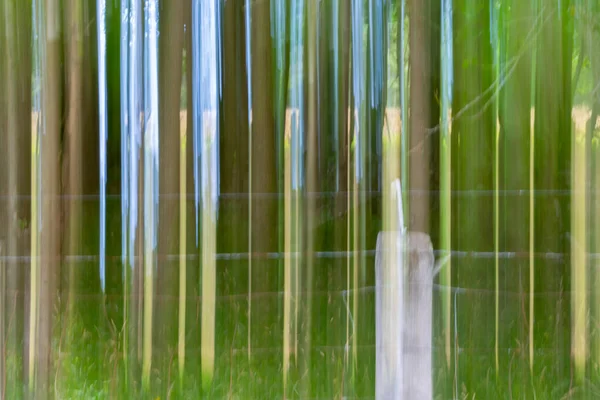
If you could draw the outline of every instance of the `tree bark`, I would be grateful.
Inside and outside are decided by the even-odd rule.
[[[168,256],[178,253],[179,231],[179,198],[175,195],[179,193],[180,123],[180,107],[182,72],[184,29],[184,1],[162,1],[159,47],[160,61],[159,72],[160,110],[159,117],[160,121],[159,138],[160,157],[159,164],[159,208],[158,255],[155,304],[156,320],[154,332],[154,346],[156,350],[156,368],[166,374],[170,371],[174,373],[175,369],[169,367],[173,352],[176,347],[177,307],[178,270],[176,261],[169,261]],[[164,387],[160,388],[160,392],[167,394],[168,384],[175,377],[168,377]]]

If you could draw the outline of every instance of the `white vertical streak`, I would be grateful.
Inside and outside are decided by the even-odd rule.
[[[105,252],[106,232],[106,194],[107,164],[106,156],[107,134],[107,107],[106,64],[106,0],[98,0],[97,4],[98,64],[98,76],[99,116],[100,180],[100,278],[101,288],[103,292],[105,291],[106,279]]]
[[[127,101],[129,97],[128,90],[129,39],[129,0],[121,0],[120,41],[120,110],[121,134],[120,141],[121,163],[121,253],[123,265],[127,260],[127,239],[128,235],[127,230],[128,222],[129,198],[128,193],[129,181],[128,148],[129,118]],[[125,275],[125,268],[123,272]]]
[[[131,0],[129,14],[129,46],[128,83],[129,87],[128,94],[128,115],[127,120],[129,125],[128,140],[128,153],[129,165],[128,169],[129,177],[128,181],[129,187],[128,203],[129,207],[129,220],[128,251],[130,268],[134,269],[135,247],[138,219],[138,168],[139,152],[141,144],[141,96],[142,87],[141,83],[142,67],[140,60],[142,55],[142,49],[139,39],[142,33],[141,6],[141,0]]]
[[[249,195],[248,208],[248,221],[250,221],[248,228],[248,252],[252,252],[252,227],[251,223],[252,219],[252,142],[253,139],[252,134],[252,72],[251,57],[252,53],[251,48],[251,0],[245,0],[245,33],[247,81],[248,97],[248,125],[249,131],[248,150],[249,162],[248,183],[249,181],[248,190]],[[248,357],[251,358],[251,316],[252,270],[252,259],[249,257],[248,264]]]
[[[364,57],[363,30],[363,0],[353,0],[352,5],[352,74],[354,106],[353,115],[355,120],[354,129],[354,139],[355,143],[354,147],[355,157],[355,177],[357,182],[360,182],[363,176],[363,172],[361,135],[364,135],[360,130],[361,123],[360,118],[360,111],[363,104],[363,100],[365,80],[364,67],[363,63]]]
[[[158,108],[158,20],[157,0],[146,0],[145,4],[144,61],[144,115],[145,121],[144,130],[144,238],[145,254],[152,254],[157,244],[157,225],[158,182],[159,143]],[[146,268],[146,276],[151,275],[152,271]]]

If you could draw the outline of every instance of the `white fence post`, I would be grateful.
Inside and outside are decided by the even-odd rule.
[[[432,378],[432,297],[434,266],[434,259],[431,241],[427,234],[418,232],[406,232],[403,225],[400,184],[394,182],[398,207],[399,231],[387,232],[380,232],[377,239],[376,260],[376,399],[429,400],[433,399]]]
[[[403,235],[398,232],[380,232],[377,240],[376,263],[376,399],[432,400],[432,289],[434,258],[431,242],[428,235],[418,232],[413,232]]]

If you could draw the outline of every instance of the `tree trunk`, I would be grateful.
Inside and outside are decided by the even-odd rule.
[[[176,347],[177,315],[178,262],[170,256],[178,253],[178,244],[181,239],[178,234],[180,202],[176,195],[179,191],[180,141],[181,134],[180,107],[182,72],[184,28],[184,1],[162,1],[159,44],[160,62],[159,70],[160,110],[159,117],[160,121],[159,138],[160,155],[159,166],[159,212],[158,251],[155,310],[156,314],[156,328],[153,333],[156,352],[156,367],[166,376],[171,371],[175,372],[175,368],[170,368],[171,359]],[[159,389],[166,396],[169,383],[175,376],[168,376],[164,386]]]
[[[274,124],[273,113],[273,98],[271,64],[270,7],[270,1],[253,1],[251,12],[251,36],[250,41],[252,48],[251,58],[252,116],[250,155],[251,203],[251,225],[250,229],[251,243],[250,256],[257,255],[252,261],[251,286],[253,296],[249,299],[252,303],[251,326],[251,348],[262,349],[273,347],[280,340],[276,326],[277,296],[272,295],[278,290],[278,277],[277,262],[264,257],[267,253],[277,251],[277,201],[275,196],[277,189]],[[257,360],[265,356],[260,351],[257,355]],[[258,381],[256,387],[260,391]]]
[[[33,362],[35,375],[30,375],[31,394],[37,399],[44,399],[50,396],[49,392],[53,366],[52,359],[52,340],[53,320],[55,316],[55,304],[60,266],[60,233],[61,229],[60,194],[60,142],[61,126],[62,82],[60,70],[61,56],[59,5],[56,0],[48,0],[45,5],[43,15],[37,14],[43,22],[39,32],[41,39],[40,44],[44,49],[42,59],[44,73],[41,82],[42,92],[41,96],[43,120],[42,126],[43,132],[38,132],[40,163],[39,175],[41,185],[37,187],[40,205],[39,261],[35,267],[38,280],[34,286],[32,279],[32,311],[37,321],[37,326],[30,326],[34,331],[35,343],[34,352],[29,354],[30,372]],[[33,300],[34,291],[36,296],[37,305]]]
[[[567,233],[570,229],[570,197],[560,194],[570,190],[571,138],[571,76],[572,50],[571,45],[569,0],[558,3],[545,0],[540,3],[538,11],[539,32],[536,44],[535,91],[534,162],[533,190],[544,195],[534,197],[534,254],[553,252],[566,255],[562,260],[556,260],[540,257],[534,258],[533,293],[546,293],[536,296],[533,310],[535,318],[534,348],[547,348],[553,351],[535,357],[532,368],[532,376],[537,376],[544,367],[550,380],[558,382],[570,376],[570,333],[564,327],[569,325],[569,291],[571,287],[569,268],[569,237]]]
[[[0,396],[22,395],[21,379],[25,370],[15,366],[17,372],[8,379],[5,361],[8,357],[14,358],[21,353],[21,341],[24,335],[25,309],[25,280],[26,274],[24,266],[16,257],[29,255],[30,214],[31,210],[28,197],[31,193],[31,54],[30,47],[21,44],[29,43],[31,36],[31,5],[26,2],[6,1],[0,10],[1,20],[4,26],[0,32],[2,53],[6,55],[6,61],[1,63],[0,72],[2,79],[0,101],[2,108],[0,115],[0,148],[5,149],[5,157],[0,163],[0,193],[2,209],[0,213],[0,242],[2,246],[2,257],[9,257],[3,261],[4,279],[1,290],[5,306],[1,309],[3,326],[2,354],[3,362],[0,374]]]
[[[493,229],[493,200],[484,194],[493,190],[494,129],[493,108],[478,99],[490,99],[484,94],[493,83],[493,63],[490,33],[490,3],[473,0],[454,1],[453,30],[454,84],[452,111],[453,120],[451,139],[452,164],[451,177],[452,192],[457,194],[452,198],[452,230],[451,249],[455,251],[476,252],[489,252],[494,250]],[[484,376],[484,371],[477,368],[476,363],[482,362],[486,365],[493,365],[493,352],[484,357],[478,349],[493,347],[494,297],[485,294],[494,291],[493,262],[489,259],[465,257],[452,259],[452,286],[478,290],[459,295],[454,293],[453,298],[456,323],[454,339],[455,353],[455,387],[464,389],[467,393],[484,397],[492,396],[486,391],[478,392],[477,384]],[[478,321],[476,329],[472,321]],[[461,393],[454,393],[454,397],[459,397]]]

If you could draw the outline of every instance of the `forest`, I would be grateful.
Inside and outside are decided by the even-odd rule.
[[[0,0],[0,270],[0,399],[206,398],[211,399],[375,399],[376,364],[375,263],[378,233],[404,229],[429,235],[440,269],[433,282],[432,381],[434,399],[589,399],[600,397],[600,210],[597,204],[600,182],[600,1],[584,0]],[[400,226],[392,182],[401,181],[404,227]]]

